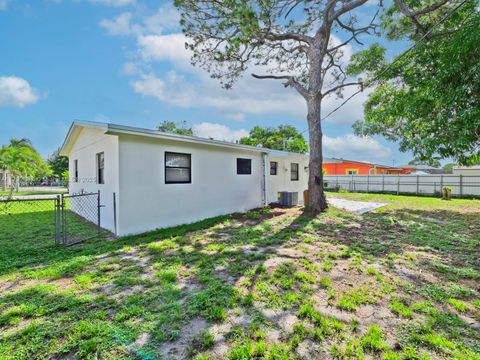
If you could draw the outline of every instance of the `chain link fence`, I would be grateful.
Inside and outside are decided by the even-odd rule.
[[[100,192],[96,193],[86,193],[66,195],[61,195],[59,201],[58,220],[57,226],[60,230],[57,229],[57,242],[66,245],[72,245],[89,239],[99,235],[101,231],[100,224]]]
[[[11,240],[21,240],[22,246],[39,248],[51,246],[53,242],[59,245],[73,245],[100,235],[102,230],[100,226],[100,212],[102,207],[100,203],[100,192],[95,193],[67,194],[38,197],[25,196],[24,198],[0,198],[0,245]]]
[[[56,210],[57,200],[54,196],[49,198],[35,199],[26,198],[24,199],[0,199],[0,244],[11,242],[16,239],[21,239],[21,246],[28,248],[39,248],[51,246],[56,234]]]

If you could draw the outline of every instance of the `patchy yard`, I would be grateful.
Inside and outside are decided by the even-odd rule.
[[[325,213],[313,218],[297,209],[270,209],[212,219],[194,224],[114,241],[96,240],[70,248],[54,247],[50,239],[32,237],[25,224],[18,231],[0,232],[0,358],[38,359],[111,358],[175,359],[180,358],[212,359],[369,358],[398,359],[480,359],[480,201],[470,200],[441,201],[437,199],[359,194],[330,194],[337,197],[389,203],[376,212],[361,216],[331,208]],[[8,218],[0,218],[0,224],[8,223]]]

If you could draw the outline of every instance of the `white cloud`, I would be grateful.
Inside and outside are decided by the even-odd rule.
[[[348,134],[343,136],[333,137],[324,136],[323,141],[324,152],[328,156],[341,158],[360,159],[385,160],[391,156],[391,150],[376,140],[370,137],[362,137],[351,134]]]
[[[0,0],[0,11],[2,11],[7,10],[9,2],[11,1],[9,0]]]
[[[0,77],[0,107],[5,106],[24,107],[35,103],[40,99],[35,89],[33,89],[30,85],[25,79],[19,77],[11,76],[6,77]]]
[[[137,40],[140,54],[145,61],[168,61],[173,63],[178,68],[186,69],[191,71],[193,70],[190,59],[191,58],[191,54],[185,47],[186,38],[184,34],[178,33],[172,33],[174,34],[160,35],[145,35],[139,36]]]
[[[234,130],[224,125],[216,123],[202,122],[203,123],[193,125],[192,129],[195,136],[206,138],[212,138],[217,140],[230,141],[234,141],[238,140],[242,137],[248,136],[249,132],[243,129],[238,130]]]
[[[103,5],[107,6],[118,7],[122,7],[136,4],[136,0],[89,0],[90,3],[95,4]]]
[[[124,64],[122,68],[122,72],[124,75],[131,76],[136,75],[140,73],[140,68],[138,64],[134,62],[128,62]]]
[[[297,118],[303,121],[306,116],[306,104],[302,97],[292,89],[285,89],[281,82],[277,80],[260,80],[250,77],[251,72],[265,73],[267,68],[258,66],[254,66],[246,72],[244,77],[239,79],[232,90],[227,91],[221,88],[218,80],[212,79],[205,70],[190,65],[191,52],[185,48],[186,36],[180,33],[175,33],[164,35],[143,35],[138,37],[139,53],[144,62],[169,62],[175,69],[176,76],[169,75],[160,77],[152,73],[133,82],[135,91],[147,96],[153,96],[161,101],[186,108],[195,107],[212,107],[228,114],[237,114],[269,115],[275,115],[279,114]],[[367,93],[361,93],[353,98],[349,103],[325,121],[346,124],[351,124],[355,121],[363,118],[363,109],[362,105],[366,98]],[[323,100],[323,115],[325,115],[341,103],[344,99],[338,99],[333,95]],[[357,88],[346,88],[344,93],[345,97],[351,95]],[[344,53],[344,59],[350,58],[352,51],[347,47]],[[181,74],[188,74],[188,78],[195,81],[189,80]],[[232,115],[227,116],[232,120]],[[339,42],[335,38],[333,42]],[[154,89],[153,84],[157,85]]]
[[[139,16],[135,17],[131,12],[122,13],[111,19],[102,19],[100,22],[100,26],[106,30],[108,35],[115,36],[120,36],[133,35],[137,37],[159,35],[168,30],[177,30],[179,27],[180,15],[174,7],[170,5],[160,6],[152,15],[140,17]],[[103,2],[105,1],[94,0],[90,1]],[[136,17],[136,22],[132,21]]]
[[[180,15],[178,11],[172,6],[167,5],[161,7],[152,15],[147,17],[143,20],[144,28],[145,32],[157,34],[163,33],[164,31],[178,29],[180,20]]]
[[[106,30],[109,35],[116,36],[124,36],[133,34],[138,31],[138,27],[131,24],[132,13],[126,12],[119,15],[112,20],[108,19],[104,19],[100,21],[100,26]]]
[[[200,76],[195,84],[186,80],[185,76],[171,70],[162,79],[151,73],[131,82],[133,89],[142,95],[154,97],[161,101],[184,108],[192,108],[211,107],[226,113],[239,113],[255,115],[276,114],[287,114],[291,116],[299,116],[303,119],[306,113],[304,100],[291,89],[285,89],[278,84],[270,82],[260,82],[250,77],[240,80],[235,89],[227,91],[220,88],[219,84],[207,76]]]
[[[131,59],[122,69],[123,74],[134,77],[130,83],[135,92],[152,97],[169,104],[185,108],[213,108],[220,111],[226,118],[237,121],[243,121],[247,115],[285,115],[291,118],[297,118],[305,125],[306,105],[304,100],[293,88],[285,89],[279,80],[258,80],[249,76],[253,72],[263,74],[269,70],[264,66],[251,66],[243,77],[239,79],[232,90],[227,91],[221,88],[219,81],[211,78],[205,70],[191,65],[191,52],[185,48],[186,36],[178,32],[166,34],[162,32],[178,28],[179,13],[171,6],[162,6],[152,15],[139,20],[133,25],[131,13],[125,13],[112,20],[102,20],[101,25],[110,35],[135,35],[137,40],[137,58]],[[356,96],[345,106],[325,121],[351,125],[354,121],[364,118],[362,105],[367,95],[363,93]],[[323,100],[322,110],[324,116],[343,101],[332,95]],[[151,69],[156,62],[169,64],[174,70],[160,76]],[[352,47],[346,46],[341,60],[348,61],[352,54]],[[349,96],[357,88],[346,88],[345,97]],[[332,36],[332,45],[340,43],[338,37]],[[325,82],[327,85],[333,74],[329,74]]]

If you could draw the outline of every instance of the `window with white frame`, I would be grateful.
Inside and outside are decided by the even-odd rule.
[[[191,183],[191,154],[170,152],[165,152],[165,184],[184,184]]]

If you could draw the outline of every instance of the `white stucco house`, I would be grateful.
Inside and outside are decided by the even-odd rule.
[[[248,210],[276,202],[278,191],[298,191],[300,201],[308,183],[308,155],[291,153],[209,139],[165,133],[154,130],[96,122],[73,121],[60,152],[69,158],[70,193],[100,191],[103,208],[101,212],[101,226],[120,236],[188,223],[215,216]],[[115,217],[113,204],[115,195],[116,204]]]
[[[453,166],[453,174],[455,175],[474,176],[480,176],[480,165],[476,165],[474,166]]]

